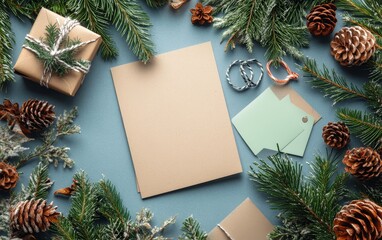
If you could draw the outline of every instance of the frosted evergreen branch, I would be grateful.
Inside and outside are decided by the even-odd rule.
[[[312,78],[308,81],[312,84],[313,88],[317,88],[321,90],[327,96],[333,100],[335,105],[338,102],[354,98],[359,98],[367,100],[370,100],[366,93],[351,83],[347,83],[345,79],[337,74],[334,69],[330,71],[324,64],[322,70],[318,69],[317,64],[314,59],[305,59],[304,64],[301,68],[304,72],[308,74],[306,77]]]
[[[12,55],[14,40],[14,33],[12,32],[10,18],[6,10],[6,3],[0,1],[0,91],[4,88],[7,83],[15,81],[14,76],[13,70]]]
[[[138,4],[134,1],[110,0],[105,0],[104,7],[108,20],[114,24],[116,28],[126,39],[126,41],[133,53],[141,60],[145,63],[148,62],[154,53],[154,45],[150,38],[151,38],[149,30],[150,30],[151,25],[149,17]]]
[[[342,120],[349,128],[351,133],[360,138],[360,139],[364,145],[374,147],[382,147],[382,122],[381,118],[374,116],[373,114],[365,113],[359,110],[354,110],[343,108],[337,110],[337,114],[338,118]]]
[[[0,126],[0,161],[6,159],[13,157],[17,157],[22,153],[27,150],[29,149],[25,147],[23,147],[23,144],[29,141],[29,139],[20,135],[18,135],[10,131],[8,127]]]
[[[257,184],[259,190],[266,193],[272,208],[280,210],[282,215],[291,222],[298,223],[299,228],[298,232],[309,231],[311,235],[315,239],[333,239],[334,235],[332,228],[332,221],[335,215],[341,207],[342,201],[346,197],[345,184],[346,177],[341,175],[334,176],[337,170],[336,162],[331,159],[316,157],[312,165],[311,177],[305,177],[302,173],[302,165],[294,162],[285,155],[278,154],[273,156],[268,157],[269,162],[262,160],[251,167],[249,174],[251,180]],[[301,220],[301,216],[305,216],[304,221]]]
[[[0,208],[2,212],[1,211],[0,218],[0,239],[9,239],[10,232],[9,225],[9,220],[10,214],[9,216],[9,211],[11,204],[10,199],[4,195],[0,197]]]
[[[192,216],[189,217],[184,220],[184,221],[182,225],[182,229],[181,229],[183,233],[181,237],[178,239],[183,240],[206,240],[207,238],[207,233],[201,230],[200,225]]]
[[[42,144],[35,147],[32,151],[27,154],[24,154],[20,156],[16,163],[16,167],[18,168],[30,161],[37,158],[48,163],[53,163],[57,167],[60,161],[63,162],[63,168],[67,167],[71,168],[74,164],[74,162],[69,156],[69,152],[70,148],[66,147],[58,147],[54,145],[60,137],[75,134],[80,132],[80,127],[74,124],[74,119],[78,116],[77,108],[75,107],[68,112],[66,111],[61,115],[57,117],[57,120],[55,125],[51,127],[48,131],[42,134]]]
[[[146,0],[147,5],[154,8],[157,8],[165,5],[168,4],[169,1],[167,0]]]

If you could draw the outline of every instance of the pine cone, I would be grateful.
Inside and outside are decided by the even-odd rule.
[[[331,43],[331,54],[341,65],[346,66],[357,66],[367,62],[374,53],[376,49],[376,40],[374,36],[368,30],[358,26],[352,27],[345,27],[340,30],[335,36]]]
[[[49,127],[53,122],[55,118],[54,106],[45,101],[36,100],[32,99],[23,103],[23,104],[20,110],[20,118],[19,122],[22,132],[27,136],[32,136],[40,133]]]
[[[0,163],[0,190],[7,190],[11,189],[15,187],[19,179],[19,175],[15,167],[6,163],[2,161]]]
[[[213,9],[211,6],[203,6],[202,3],[198,2],[195,7],[195,8],[190,10],[190,11],[192,14],[191,20],[193,24],[198,24],[202,25],[207,22],[208,23],[212,23],[213,17],[211,16]]]
[[[335,233],[337,240],[379,240],[382,236],[382,207],[369,200],[365,199],[366,200],[353,200],[350,204],[343,206],[341,210],[336,215],[333,226],[334,225],[333,229]]]
[[[8,125],[12,128],[14,127],[17,121],[20,114],[19,110],[19,106],[18,103],[11,104],[13,103],[10,100],[6,99],[3,102],[3,104],[0,104],[0,120],[4,120],[8,122]]]
[[[312,35],[317,36],[326,36],[330,35],[333,31],[335,27],[337,22],[336,15],[336,9],[337,9],[335,5],[331,3],[329,3],[320,5],[314,7],[307,16],[307,25],[308,29]]]
[[[381,174],[382,170],[382,160],[380,154],[376,151],[369,147],[365,148],[361,147],[359,148],[354,148],[347,151],[342,161],[346,165],[345,170],[355,176],[362,180],[368,180],[372,178],[377,177]]]
[[[32,200],[22,201],[18,203],[15,207],[11,209],[10,218],[10,225],[13,231],[21,231],[25,233],[33,233],[44,232],[48,230],[51,223],[57,222],[60,215],[61,214],[55,210],[58,208],[53,206],[53,203],[47,204],[46,200],[40,199],[36,200]]]
[[[323,127],[322,137],[323,137],[325,143],[330,147],[340,149],[344,147],[349,143],[350,139],[350,133],[348,128],[344,123],[340,122],[329,122],[328,124]]]

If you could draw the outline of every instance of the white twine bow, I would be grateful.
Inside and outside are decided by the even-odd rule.
[[[77,20],[69,18],[65,18],[63,25],[59,28],[59,34],[53,47],[49,46],[40,40],[35,38],[28,34],[26,37],[26,42],[36,44],[42,48],[54,58],[54,59],[67,68],[76,72],[81,72],[85,74],[89,72],[90,66],[90,61],[86,61],[82,60],[82,62],[76,60],[73,65],[67,63],[60,58],[62,54],[76,49],[96,41],[96,39],[91,40],[72,45],[66,48],[60,49],[59,48],[62,42],[73,28],[80,24]],[[49,82],[51,78],[53,69],[50,69],[46,66],[44,66],[43,74],[40,80],[40,84],[48,88]],[[37,55],[41,54],[40,53],[24,43],[23,48],[27,49]]]

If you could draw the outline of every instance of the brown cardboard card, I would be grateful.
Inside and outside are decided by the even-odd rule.
[[[41,79],[44,69],[43,63],[30,51],[24,48],[23,47],[14,67],[15,72],[20,75],[35,82],[39,83]],[[91,61],[94,57],[102,41],[101,36],[82,26],[75,26],[68,35],[70,39],[78,39],[83,42],[95,39],[98,39],[94,42],[90,43],[79,50],[76,57],[78,59],[82,59]],[[62,77],[55,74],[53,74],[48,87],[52,89],[73,97],[81,85],[84,78],[84,74],[80,72],[70,71]],[[33,37],[38,39],[44,37],[46,32],[46,26],[49,24],[63,24],[65,18],[42,7],[35,21],[29,34]]]
[[[229,240],[233,239],[238,240],[266,240],[269,233],[273,230],[273,226],[261,212],[252,202],[248,197],[243,203],[242,203],[232,212],[216,227],[208,234],[207,240]]]
[[[225,177],[242,172],[241,165],[216,65],[211,44],[206,43],[155,56],[150,64],[145,65],[140,62],[136,62],[112,68],[111,70],[136,175],[141,196],[145,198],[176,190]]]
[[[315,123],[322,118],[321,117],[319,113],[308,103],[291,87],[287,86],[272,86],[271,89],[274,93],[280,100],[289,95],[292,103],[314,118],[314,123]]]

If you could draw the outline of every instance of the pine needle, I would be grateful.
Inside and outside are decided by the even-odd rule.
[[[183,240],[206,240],[207,238],[207,233],[201,230],[200,225],[191,215],[190,217],[186,218],[183,223],[182,226],[182,231],[183,233],[182,236],[178,239]]]
[[[5,3],[0,3],[0,90],[4,89],[5,85],[10,82],[15,82],[13,71],[12,55],[14,40],[14,34],[11,29],[11,24],[10,19],[8,14],[5,10]]]

